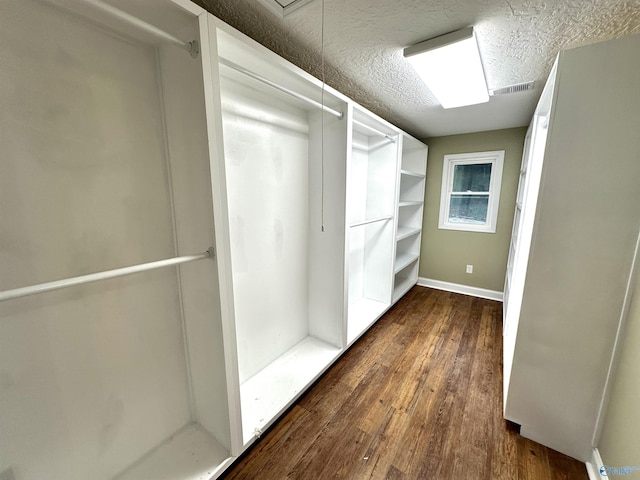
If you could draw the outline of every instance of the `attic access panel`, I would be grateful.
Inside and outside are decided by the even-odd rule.
[[[268,9],[273,13],[282,18],[293,11],[299,8],[312,1],[313,0],[259,0],[257,1]]]

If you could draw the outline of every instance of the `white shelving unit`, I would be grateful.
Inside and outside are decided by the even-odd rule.
[[[3,380],[0,433],[0,470],[23,480],[48,478],[112,480],[216,479],[416,280],[427,147],[351,101],[186,0],[104,0],[106,8],[91,0],[44,1],[8,0],[0,3],[0,85],[12,87],[1,115],[4,158],[0,186],[0,227],[5,248],[0,253],[0,356]],[[72,287],[17,299],[14,293],[60,279],[70,279]],[[116,278],[108,272],[130,265],[140,273]],[[76,281],[93,272],[110,278],[80,285]],[[163,269],[140,268],[162,259]]]
[[[394,303],[400,298],[413,286],[417,283],[418,275],[425,184],[427,160],[427,145],[403,133],[401,139],[401,154],[398,172],[398,207],[397,211],[393,298]]]
[[[211,97],[207,94],[210,78],[206,11],[184,1],[105,2],[123,9],[118,16],[80,0],[63,3],[8,0],[0,5],[2,110],[3,166],[0,184],[2,239],[5,246],[0,257],[0,291],[198,253],[215,245],[209,163],[211,139],[207,127]],[[216,261],[204,260],[0,302],[0,359],[4,379],[0,425],[0,471],[11,470],[19,480],[53,479],[209,478],[231,461],[228,398]],[[160,27],[184,46],[157,36],[144,22]],[[197,42],[202,52],[192,57],[186,49],[188,42]]]
[[[347,218],[349,222],[347,275],[348,283],[347,344],[351,343],[357,338],[391,306],[393,268],[393,231],[395,211],[395,183],[388,180],[395,177],[398,159],[398,132],[380,119],[357,106],[353,111],[350,156],[348,162],[347,185]]]
[[[241,391],[243,430],[243,439],[249,439],[261,434],[264,426],[279,416],[284,406],[288,405],[313,382],[317,379],[319,375],[336,357],[340,352],[340,348],[327,346],[326,342],[308,336],[284,353],[257,374],[252,376],[242,384]]]
[[[549,82],[543,92],[526,135],[521,165],[512,232],[506,271],[503,301],[503,335],[510,337],[510,331],[517,329],[520,312],[520,306],[524,290],[524,282],[527,258],[530,250],[535,212],[535,200],[538,196],[544,155],[544,148],[547,138],[549,117],[554,87],[554,82]],[[504,383],[508,385],[511,368],[511,362],[507,359],[504,364]],[[516,346],[508,342],[505,346],[505,352],[509,352]],[[549,78],[554,78],[556,69],[554,65]],[[506,354],[509,359],[512,354]]]
[[[216,20],[217,59],[220,69],[219,88],[222,110],[222,136],[225,150],[214,167],[214,190],[221,192],[216,217],[222,282],[230,288],[222,299],[225,321],[234,338],[230,354],[237,370],[234,376],[240,398],[236,421],[242,428],[241,448],[245,448],[288,407],[293,400],[328,367],[343,350],[344,285],[339,281],[343,278],[345,171],[347,135],[347,103],[329,90],[322,92],[321,83]],[[332,109],[323,111],[321,103]]]
[[[560,52],[552,69],[532,119],[526,142],[505,286],[503,357],[504,371],[504,417],[521,425],[521,435],[582,461],[590,460],[606,411],[607,397],[616,363],[616,349],[624,335],[625,318],[633,286],[633,271],[640,225],[638,136],[630,133],[640,121],[640,98],[635,92],[640,79],[640,36],[634,35]]]

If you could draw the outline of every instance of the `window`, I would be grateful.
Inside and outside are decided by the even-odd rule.
[[[439,225],[440,229],[460,230],[478,232],[495,233],[496,227],[504,155],[504,151],[484,152],[448,155],[444,156]]]

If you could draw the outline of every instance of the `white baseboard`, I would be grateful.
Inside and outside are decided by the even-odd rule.
[[[417,284],[421,286],[463,294],[503,302],[503,292],[463,285],[454,283],[419,277]]]
[[[597,448],[594,448],[591,457],[589,461],[585,462],[586,467],[590,480],[601,480],[608,477],[600,475],[600,471],[604,464]]]

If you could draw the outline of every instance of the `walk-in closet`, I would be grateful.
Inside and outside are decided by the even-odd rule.
[[[3,154],[0,184],[0,474],[19,480],[63,479],[188,480],[217,478],[417,280],[426,146],[227,25],[188,0],[8,0],[0,3],[0,93],[5,109],[0,116]]]

